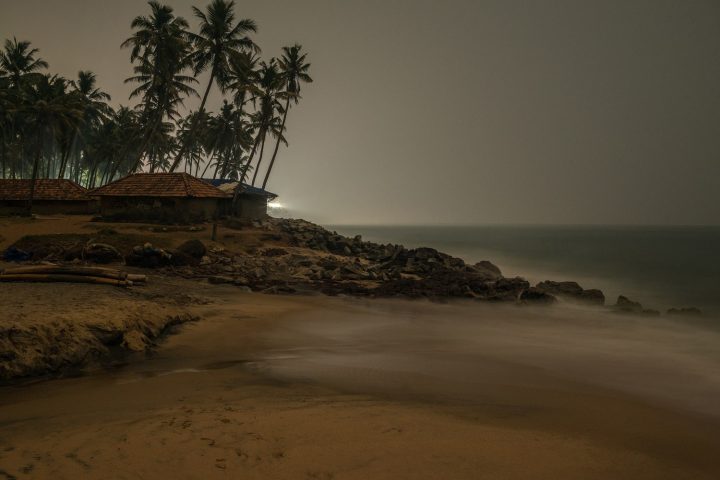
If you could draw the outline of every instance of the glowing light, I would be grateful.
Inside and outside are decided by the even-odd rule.
[[[275,201],[273,201],[268,203],[268,208],[273,209],[280,209],[285,208],[285,206],[279,202]]]

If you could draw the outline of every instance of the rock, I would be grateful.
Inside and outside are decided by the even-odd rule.
[[[197,239],[192,239],[185,242],[178,247],[177,251],[184,254],[196,259],[200,259],[207,254],[207,249],[203,242]]]
[[[642,304],[634,301],[622,295],[620,295],[613,306],[614,310],[619,313],[628,313],[636,315],[644,315],[650,317],[655,317],[661,314],[657,311],[650,308],[643,308]]]
[[[179,253],[177,260],[172,253],[159,248],[155,248],[151,243],[146,243],[142,246],[137,246],[133,247],[132,253],[125,257],[125,264],[132,266],[136,266],[146,268],[155,268],[175,264],[179,266],[189,264],[186,262],[194,262],[193,258]]]
[[[617,311],[625,313],[642,313],[643,309],[642,305],[638,302],[633,301],[623,295],[619,295],[617,300],[613,308]]]
[[[485,273],[492,278],[498,278],[502,276],[501,270],[495,265],[489,261],[484,260],[475,264],[474,267],[477,270],[483,273]]]
[[[121,260],[122,256],[118,250],[111,245],[100,243],[91,243],[84,248],[84,258],[88,261],[101,264],[105,264]]]
[[[571,281],[566,281],[558,282],[547,280],[537,284],[536,288],[551,294],[566,297],[578,301],[600,305],[604,305],[605,301],[605,297],[601,290],[594,289],[584,290],[577,282]]]
[[[668,315],[679,316],[702,316],[702,311],[695,307],[682,307],[680,308],[670,308],[667,312]]]
[[[261,255],[267,257],[272,257],[288,255],[288,254],[287,250],[280,248],[269,248],[262,251]]]
[[[557,299],[552,295],[548,293],[543,290],[536,287],[531,287],[522,292],[519,298],[520,303],[544,304],[545,305],[556,303]]]

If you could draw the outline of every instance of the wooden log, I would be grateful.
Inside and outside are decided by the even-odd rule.
[[[108,285],[125,287],[132,286],[133,282],[122,279],[115,279],[104,277],[77,275],[49,274],[4,274],[0,275],[0,282],[53,282],[82,283]]]
[[[147,279],[146,275],[136,274],[127,274],[126,280],[131,281],[137,283],[144,283],[148,280]]]
[[[123,271],[92,267],[62,266],[58,265],[35,265],[31,266],[16,267],[4,270],[1,274],[54,274],[77,275],[101,277],[120,280],[126,279],[128,274]]]

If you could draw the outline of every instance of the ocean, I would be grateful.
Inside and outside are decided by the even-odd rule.
[[[382,243],[396,243],[410,247],[427,246],[464,259],[468,264],[487,259],[501,268],[504,275],[524,277],[533,283],[544,280],[575,280],[585,288],[599,288],[606,294],[606,303],[613,303],[620,294],[640,302],[647,308],[663,310],[673,307],[694,306],[713,316],[720,315],[720,226],[676,227],[590,226],[382,226],[343,225],[327,227],[344,235],[362,234],[364,240]]]

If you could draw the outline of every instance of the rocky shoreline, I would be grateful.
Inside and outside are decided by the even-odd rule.
[[[341,295],[387,298],[425,298],[433,300],[464,298],[480,301],[544,305],[555,304],[558,299],[606,308],[617,313],[652,316],[661,314],[621,295],[613,305],[607,305],[604,293],[596,289],[585,289],[576,282],[545,280],[533,286],[522,277],[505,277],[497,266],[487,260],[472,264],[429,247],[411,248],[393,244],[380,244],[363,240],[361,236],[346,237],[305,220],[269,218],[259,221],[242,223],[234,220],[227,220],[223,227],[231,232],[259,232],[261,242],[248,248],[227,248],[216,242],[209,246],[199,239],[191,239],[173,248],[155,246],[149,242],[128,247],[127,241],[114,246],[111,238],[104,243],[71,243],[35,246],[35,252],[22,251],[22,241],[16,248],[31,261],[55,261],[75,263],[108,263],[121,262],[133,267],[155,269],[165,274],[190,279],[205,279],[212,284],[232,284],[243,290],[274,294],[304,292],[320,292],[330,296]],[[693,316],[701,313],[696,307],[670,308],[668,315]],[[177,228],[163,227],[160,231],[177,232]],[[201,228],[188,226],[187,232],[198,232]],[[224,239],[232,239],[236,234],[228,233]]]
[[[376,298],[399,298],[444,301],[451,298],[525,305],[552,305],[561,301],[578,303],[619,314],[657,317],[661,314],[621,295],[613,305],[607,305],[604,293],[595,289],[585,289],[575,282],[546,280],[535,285],[520,277],[505,277],[499,268],[487,260],[469,265],[461,259],[427,247],[415,248],[364,241],[360,236],[348,238],[306,221],[270,218],[249,224],[228,223],[222,226],[223,238],[218,242],[201,240],[208,235],[199,227],[150,229],[146,226],[135,226],[133,232],[124,234],[104,226],[93,235],[42,235],[23,238],[5,251],[5,259],[20,263],[51,262],[64,265],[125,264],[122,268],[153,272],[162,279],[162,285],[125,289],[75,285],[59,289],[48,284],[35,285],[4,283],[0,296],[3,312],[0,322],[0,382],[37,375],[57,375],[77,367],[103,363],[130,353],[150,351],[172,326],[192,319],[182,307],[184,300],[173,299],[172,279],[231,285],[239,291],[273,294],[314,293]],[[667,315],[686,317],[702,315],[698,308],[686,307],[669,309]],[[44,292],[30,299],[27,292]],[[144,240],[154,240],[160,247]]]

